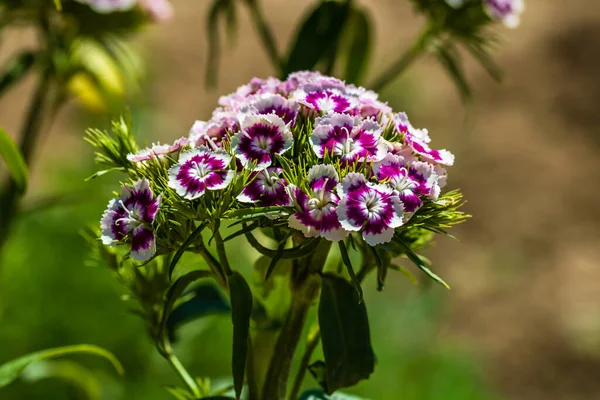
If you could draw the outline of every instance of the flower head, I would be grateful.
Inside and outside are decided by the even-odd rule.
[[[247,112],[265,115],[274,114],[278,116],[287,124],[291,124],[295,121],[300,105],[292,100],[289,100],[278,94],[264,94],[259,96],[251,102],[249,106],[245,111]]]
[[[357,173],[349,173],[337,187],[338,194],[341,198],[338,204],[337,213],[341,225],[345,230],[361,232],[366,243],[373,246],[391,241],[395,229],[403,224],[403,218],[404,208],[399,198],[393,189],[385,185],[367,183],[364,175]]]
[[[307,106],[319,112],[328,113],[332,112],[341,113],[350,113],[356,104],[355,98],[348,96],[336,89],[318,89],[313,91],[307,92],[303,89],[300,89],[293,93],[293,97]]]
[[[302,231],[306,237],[318,237],[320,236],[332,241],[338,241],[346,237],[348,234],[342,227],[338,219],[336,211],[339,198],[335,192],[335,188],[339,182],[339,177],[333,166],[320,164],[312,167],[309,171],[307,179],[308,193],[295,186],[289,185],[288,190],[292,199],[297,212],[289,218],[288,225],[292,228]]]
[[[362,120],[358,117],[354,117],[349,115],[335,113],[331,115],[319,118],[315,121],[315,128],[310,138],[313,149],[319,158],[323,158],[326,152],[331,155],[340,157],[342,165],[347,165],[357,161],[374,161],[381,160],[385,155],[387,151],[387,147],[381,138],[382,128],[378,123],[371,119],[366,119]]]
[[[251,177],[253,180],[242,190],[241,194],[237,197],[238,201],[245,203],[255,203],[259,202],[262,206],[289,206],[291,202],[289,195],[286,190],[286,180],[280,177],[282,170],[281,168],[268,168],[261,171],[253,173]]]
[[[179,162],[171,167],[168,172],[169,178],[168,186],[176,190],[176,191],[182,197],[189,200],[193,200],[200,197],[208,190],[220,190],[225,188],[232,181],[235,172],[229,168],[232,158],[229,154],[221,150],[212,150],[206,147],[202,146],[184,152],[180,155]]]
[[[231,143],[237,157],[241,162],[244,167],[248,167],[251,162],[255,165],[254,170],[261,170],[270,166],[275,154],[282,154],[291,148],[293,141],[292,133],[281,118],[273,113],[266,115],[250,115],[244,118],[241,125],[240,131],[232,137]]]
[[[507,28],[514,28],[518,26],[520,22],[520,15],[524,10],[524,0],[484,0],[484,7],[489,16],[493,19],[502,21]]]
[[[112,245],[116,242],[126,242],[131,243],[131,257],[138,261],[146,261],[156,253],[156,244],[155,235],[152,229],[152,225],[158,212],[160,203],[160,197],[155,199],[148,180],[143,179],[136,182],[133,187],[129,186],[123,186],[123,191],[120,197],[110,201],[101,221],[102,236],[101,238],[104,244]]]

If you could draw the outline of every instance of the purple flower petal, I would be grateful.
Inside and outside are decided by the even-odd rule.
[[[156,252],[156,244],[155,235],[153,231],[142,225],[132,230],[132,243],[131,256],[134,260],[142,262],[146,261],[152,257]]]
[[[305,193],[298,188],[292,185],[288,186],[288,191],[293,200],[297,212],[289,218],[288,225],[292,228],[302,231],[306,237],[315,237],[320,236],[332,241],[339,241],[348,235],[339,222],[336,210],[339,199],[333,190],[339,180],[336,170],[330,165],[316,165],[309,170],[308,179],[309,193]]]
[[[132,258],[143,262],[155,254],[154,234],[150,228],[156,218],[160,205],[160,196],[155,199],[147,179],[136,181],[133,187],[124,185],[122,195],[117,199],[111,199],[101,221],[102,237],[103,244],[113,245],[116,241],[126,241],[130,239],[132,244]],[[152,240],[146,240],[149,236],[151,236]]]
[[[357,161],[363,161],[366,159],[370,161],[376,161],[382,159],[387,152],[387,145],[381,138],[382,129],[374,120],[368,119],[363,121],[359,118],[344,114],[332,114],[332,115],[319,118],[315,121],[315,127],[310,138],[313,149],[319,158],[323,158],[326,153],[341,158],[342,165],[347,165]]]
[[[253,180],[242,190],[241,194],[236,197],[238,201],[246,203],[255,203],[259,201],[262,206],[287,206],[291,205],[291,200],[286,189],[286,181],[280,177],[283,169],[277,168],[266,168],[268,169],[253,173]]]
[[[282,119],[273,113],[268,115],[251,115],[244,118],[241,127],[241,131],[232,138],[231,144],[237,157],[241,162],[244,167],[248,167],[251,162],[255,164],[254,170],[261,170],[266,168],[271,165],[274,154],[282,154],[292,146],[293,142],[293,137],[291,132]]]
[[[221,190],[228,186],[234,175],[234,171],[229,168],[232,157],[222,150],[217,150],[213,151],[203,146],[189,150],[181,154],[178,164],[172,166],[169,170],[169,187],[175,189],[178,194],[184,198],[191,200],[198,198],[204,194],[206,190]]]
[[[349,231],[360,231],[365,241],[372,246],[390,241],[393,235],[393,230],[403,224],[403,218],[404,208],[395,191],[386,186],[367,183],[363,175],[355,173],[349,173],[337,187],[341,198],[338,204],[337,211],[339,221],[343,228]]]

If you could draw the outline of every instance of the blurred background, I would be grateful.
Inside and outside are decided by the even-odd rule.
[[[600,147],[600,73],[600,9],[596,0],[569,2],[527,0],[520,28],[513,31],[500,28],[503,42],[495,57],[507,76],[503,84],[494,83],[477,65],[468,64],[468,75],[474,89],[474,102],[465,108],[451,82],[433,60],[423,59],[380,95],[396,110],[405,110],[416,127],[428,127],[436,148],[448,148],[456,154],[457,164],[450,169],[450,187],[462,187],[472,219],[453,230],[459,241],[441,237],[426,254],[434,262],[434,268],[453,288],[449,291],[437,286],[414,287],[401,274],[390,276],[384,292],[376,292],[374,279],[367,282],[366,295],[378,365],[372,378],[349,391],[374,400],[468,400],[473,399],[572,400],[600,398],[600,268],[600,209],[597,205],[600,159],[595,153]],[[26,202],[33,207],[44,194],[69,193],[58,205],[30,212],[21,219],[2,254],[0,274],[0,363],[38,349],[80,343],[93,343],[110,349],[124,364],[127,374],[119,379],[102,360],[74,356],[100,379],[104,399],[152,400],[170,398],[160,384],[178,382],[147,338],[143,321],[129,311],[135,306],[124,298],[125,291],[107,269],[86,266],[88,251],[80,230],[97,222],[118,182],[115,175],[84,182],[95,170],[91,148],[82,139],[85,127],[109,127],[109,118],[73,103],[61,112],[40,145]],[[224,46],[217,88],[205,89],[206,41],[204,26],[209,3],[196,0],[174,0],[175,17],[137,34],[133,41],[149,67],[142,98],[130,104],[142,144],[169,142],[187,133],[195,119],[208,119],[220,95],[231,92],[254,76],[265,77],[273,73],[245,11],[240,14],[238,40]],[[213,316],[183,327],[176,350],[192,374],[217,379],[229,375],[230,321],[227,316]],[[375,51],[370,62],[367,81],[409,45],[423,23],[406,0],[364,0],[376,27]],[[300,17],[311,5],[311,1],[264,0],[264,10],[277,35],[278,47],[286,46]],[[78,392],[58,379],[30,384],[21,380],[2,390],[1,399],[78,399]],[[0,123],[9,133],[18,131],[35,82],[29,80],[0,99]],[[34,42],[35,38],[26,30],[13,30],[3,39],[0,60]],[[310,376],[305,386],[317,387]]]

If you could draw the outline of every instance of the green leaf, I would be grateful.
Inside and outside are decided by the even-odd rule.
[[[28,180],[28,173],[26,164],[18,148],[6,131],[0,128],[0,156],[4,161],[13,179],[17,185],[21,193],[24,193],[26,189]]]
[[[432,279],[441,285],[450,290],[450,286],[438,276],[429,269],[420,257],[401,241],[397,240],[397,243],[404,248],[407,256],[413,263],[427,275]]]
[[[333,46],[337,44],[339,37],[348,18],[349,12],[349,2],[331,1],[324,1],[319,4],[302,24],[296,35],[293,47],[290,50],[284,70],[284,77],[295,71],[306,70],[310,70],[314,68],[318,62],[329,56]]]
[[[0,95],[5,91],[22,79],[35,63],[36,57],[35,53],[31,52],[24,52],[9,61],[0,74]]]
[[[191,395],[188,391],[182,388],[168,385],[163,387],[178,400],[194,400],[195,396]]]
[[[233,398],[232,397],[220,396],[211,396],[209,397],[203,397],[202,400],[233,400]]]
[[[503,78],[503,74],[499,66],[495,62],[484,47],[480,43],[476,42],[469,42],[465,44],[465,47],[469,52],[495,81],[501,82]]]
[[[169,315],[171,314],[174,304],[188,286],[193,282],[199,279],[211,277],[212,273],[208,271],[200,270],[192,271],[178,278],[169,288],[165,296],[161,324],[161,333],[165,329]]]
[[[341,255],[344,264],[352,281],[352,283],[356,290],[358,295],[358,303],[362,302],[363,298],[363,293],[362,288],[360,282],[356,276],[354,271],[345,245],[342,240],[338,242]]]
[[[60,379],[68,383],[79,390],[85,399],[90,400],[101,400],[101,388],[97,378],[90,370],[75,362],[68,360],[58,360],[56,361],[43,361],[35,363],[26,369],[21,376],[24,381],[29,382],[34,382],[46,379]]]
[[[176,329],[185,323],[204,316],[229,313],[231,309],[229,302],[225,300],[222,293],[217,286],[211,283],[196,285],[190,290],[185,290],[175,303],[173,309],[167,317],[166,329],[170,342],[176,341],[175,333]]]
[[[438,47],[435,54],[438,60],[444,68],[444,69],[452,80],[459,91],[462,101],[466,102],[471,99],[472,93],[469,85],[464,74],[463,66],[459,56],[456,50],[453,46],[447,44]]]
[[[73,354],[84,353],[96,355],[107,359],[114,367],[120,375],[124,374],[123,367],[113,354],[102,348],[94,345],[84,344],[54,348],[32,353],[8,362],[0,366],[0,388],[4,387],[18,378],[29,365],[36,362],[56,357]]]
[[[413,285],[417,286],[418,282],[416,278],[412,273],[411,271],[404,267],[397,265],[391,264],[389,267],[390,269],[395,270],[406,276]]]
[[[183,254],[187,249],[201,234],[203,230],[207,225],[206,221],[205,223],[200,224],[184,242],[174,255],[169,268],[169,277],[171,278],[174,270],[176,266]]]
[[[323,353],[325,357],[326,373],[325,392],[330,394],[341,388],[352,386],[360,381],[369,377],[374,370],[375,356],[372,349],[366,307],[364,302],[357,303],[355,290],[351,284],[341,277],[331,274],[321,275],[322,287],[319,304],[318,317],[322,340]]]
[[[53,0],[55,6],[58,11],[62,11],[62,5],[61,0]]]
[[[351,13],[348,36],[349,46],[345,68],[344,79],[351,83],[359,83],[363,75],[367,65],[370,51],[372,36],[372,31],[370,21],[364,10],[353,8]]]
[[[232,313],[233,332],[232,370],[236,399],[240,398],[244,380],[249,341],[249,327],[253,300],[250,288],[243,276],[238,271],[234,271],[228,278],[230,293]]]
[[[248,219],[285,212],[289,212],[291,207],[275,206],[271,206],[269,207],[261,207],[242,209],[234,210],[227,213],[224,216],[225,219]]]

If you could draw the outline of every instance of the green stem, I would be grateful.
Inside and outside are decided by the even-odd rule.
[[[293,385],[288,398],[290,400],[296,400],[298,399],[302,384],[310,363],[310,361],[312,354],[318,345],[320,340],[320,332],[318,324],[314,324],[316,325],[312,328],[306,341],[305,348],[296,376],[294,379]]]
[[[50,90],[51,76],[51,71],[47,67],[42,73],[32,101],[27,112],[23,129],[20,139],[19,148],[27,166],[30,166],[33,152],[39,137],[43,123],[45,105]],[[19,196],[19,191],[15,181],[9,178],[9,179],[0,193],[0,250],[8,238],[11,226],[17,213]],[[56,113],[56,107],[52,110]]]
[[[198,385],[196,382],[187,371],[173,352],[171,345],[165,334],[162,340],[162,346],[157,345],[157,348],[160,354],[166,359],[188,389],[194,396],[196,398],[200,398],[202,394]]]
[[[412,46],[405,51],[393,64],[376,78],[370,86],[371,89],[378,92],[389,84],[400,75],[415,61],[421,56],[425,54],[429,43],[437,36],[432,28],[428,27],[419,36]]]
[[[331,245],[330,241],[322,241],[312,255],[299,259],[293,260],[291,283],[291,302],[290,309],[277,339],[265,381],[262,396],[262,400],[285,400],[291,365],[295,353],[300,340],[309,310],[318,295],[320,287],[320,280],[318,276],[325,264]]]
[[[250,9],[253,22],[257,30],[269,58],[278,75],[282,73],[282,61],[278,53],[274,35],[269,25],[264,16],[261,8],[258,3],[259,0],[247,0],[247,3]]]
[[[228,261],[226,252],[223,240],[218,227],[215,227],[214,233],[214,237],[216,245],[217,253],[219,260],[219,262],[226,276],[232,275],[232,271]]]

